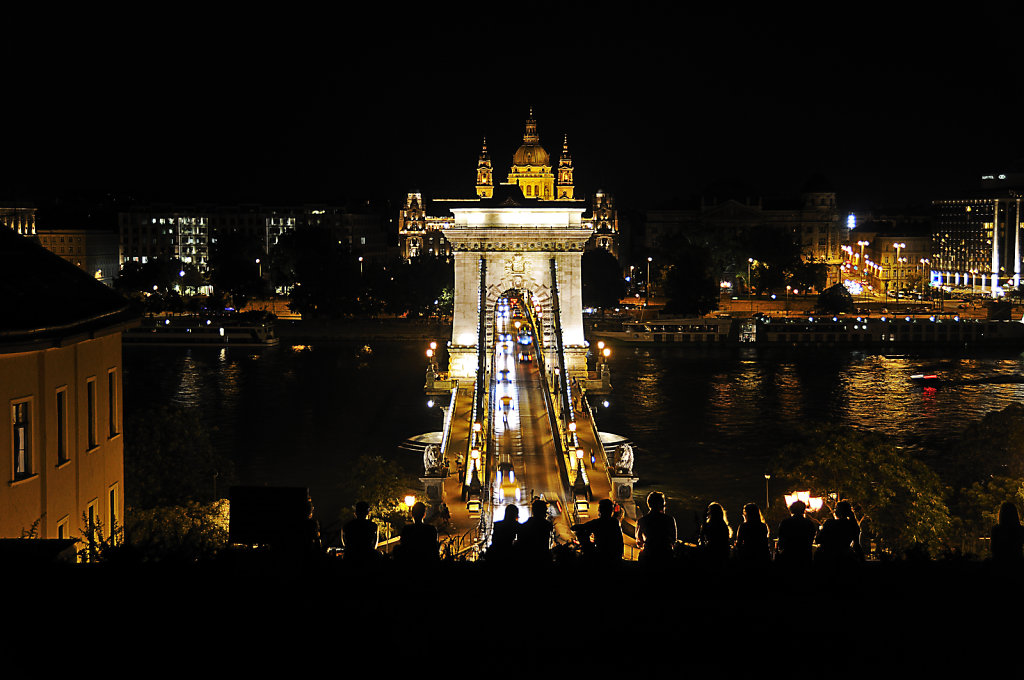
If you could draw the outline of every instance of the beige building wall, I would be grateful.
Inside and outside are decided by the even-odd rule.
[[[83,516],[92,512],[107,536],[113,518],[121,526],[124,514],[123,483],[122,365],[120,332],[90,339],[86,338],[62,346],[28,351],[6,351],[0,346],[0,402],[7,411],[7,426],[0,429],[0,449],[7,459],[5,484],[0,484],[0,537],[20,537],[35,527],[37,538],[80,537],[85,527]],[[19,474],[16,468],[15,406],[28,403],[27,470]],[[65,406],[64,437],[59,435],[58,403],[62,392]],[[93,408],[89,407],[90,383],[94,391]],[[63,440],[64,460],[57,450]],[[93,428],[90,442],[90,420]]]

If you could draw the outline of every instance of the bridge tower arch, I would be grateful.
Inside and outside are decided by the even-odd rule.
[[[491,328],[496,300],[508,289],[528,291],[539,300],[546,350],[553,353],[554,309],[560,310],[559,322],[567,369],[572,375],[586,372],[586,347],[583,330],[580,269],[584,246],[594,230],[583,225],[581,217],[586,208],[582,200],[542,201],[522,197],[517,188],[501,197],[449,203],[449,208],[455,217],[454,224],[442,231],[452,247],[455,263],[455,295],[449,371],[452,378],[472,378],[476,374],[481,311],[486,324],[487,347],[493,346]],[[481,299],[486,308],[480,310]]]

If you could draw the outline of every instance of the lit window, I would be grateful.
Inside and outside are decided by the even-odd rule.
[[[30,414],[30,401],[23,401],[12,404],[12,428],[13,462],[14,480],[23,479],[32,475],[31,445]]]

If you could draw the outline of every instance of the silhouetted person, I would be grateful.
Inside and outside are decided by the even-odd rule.
[[[701,527],[698,536],[698,543],[703,558],[708,565],[716,567],[722,566],[727,562],[730,555],[731,543],[731,530],[727,523],[724,508],[716,502],[712,502],[707,508],[705,521]]]
[[[531,517],[519,526],[517,540],[515,546],[519,559],[530,562],[550,562],[550,539],[553,527],[552,523],[547,519],[548,505],[546,501],[537,498],[531,505]]]
[[[506,561],[511,558],[514,545],[520,531],[519,516],[519,508],[515,505],[506,505],[504,519],[494,523],[492,531],[491,542],[487,552],[487,560]]]
[[[636,542],[641,551],[639,557],[641,563],[652,565],[664,564],[670,562],[672,557],[672,551],[677,539],[677,528],[675,519],[664,512],[665,506],[665,497],[661,492],[653,491],[647,496],[647,504],[650,510],[649,514],[637,520],[636,537]]]
[[[762,565],[771,562],[771,553],[769,541],[769,528],[764,522],[758,506],[754,503],[749,503],[744,506],[743,511],[744,520],[736,531],[735,554],[739,561],[748,565]]]
[[[1001,504],[998,516],[998,524],[993,527],[991,535],[991,552],[993,561],[1005,564],[1016,564],[1024,562],[1024,528],[1021,524],[1018,511],[1014,503],[1008,501]]]
[[[836,506],[834,517],[827,520],[822,526],[818,534],[819,547],[815,555],[815,560],[825,562],[854,562],[863,560],[864,556],[860,541],[860,527],[848,500],[841,500]]]
[[[421,502],[417,502],[411,509],[413,523],[405,526],[401,532],[398,556],[401,561],[412,563],[431,563],[439,560],[438,541],[437,531],[434,527],[423,522],[427,507]]]
[[[623,540],[621,527],[615,516],[615,503],[609,499],[602,499],[598,505],[599,517],[582,524],[573,525],[572,529],[576,534],[582,546],[583,554],[601,562],[616,563],[621,561],[623,553]]]
[[[790,507],[791,516],[785,519],[780,523],[778,531],[778,550],[777,561],[791,566],[805,566],[811,564],[813,555],[813,542],[819,527],[815,521],[805,516],[806,506],[804,502],[797,500]]]
[[[368,518],[369,504],[364,501],[358,501],[355,506],[355,518],[343,525],[342,534],[345,561],[368,562],[376,559],[379,555],[376,551],[379,536],[377,524]]]

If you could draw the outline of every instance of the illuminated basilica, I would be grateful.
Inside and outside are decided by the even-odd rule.
[[[541,144],[532,109],[526,123],[522,143],[513,155],[506,181],[495,186],[493,168],[485,137],[477,163],[475,185],[477,200],[494,199],[496,194],[508,197],[511,187],[518,187],[517,197],[544,203],[578,203],[575,190],[573,164],[566,134],[556,164],[552,163],[551,156]],[[399,229],[402,257],[407,260],[423,256],[450,258],[453,250],[441,230],[454,224],[455,218],[450,212],[451,204],[465,204],[466,199],[437,199],[425,201],[421,192],[409,192],[399,215]],[[619,256],[619,235],[617,214],[611,195],[599,190],[588,206],[590,212],[582,219],[595,232],[587,248],[605,248],[614,255]]]

